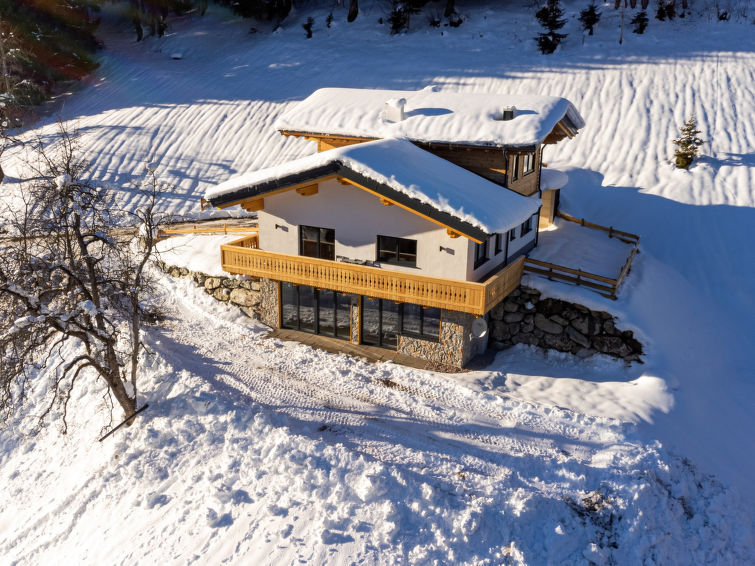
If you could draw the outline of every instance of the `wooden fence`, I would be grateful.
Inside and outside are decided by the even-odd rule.
[[[607,232],[609,237],[615,237],[623,242],[633,246],[632,251],[623,266],[617,278],[611,278],[560,265],[529,258],[525,259],[523,271],[545,276],[549,279],[558,279],[574,284],[588,287],[607,297],[615,300],[620,286],[630,271],[632,262],[638,252],[639,236],[610,227],[603,226],[586,220],[577,218],[558,210],[557,216],[567,221],[574,222],[586,227]]]
[[[244,274],[360,295],[471,313],[477,315],[483,315],[515,289],[519,285],[523,271],[524,257],[518,260],[481,283],[430,277],[390,270],[307,257],[276,253],[257,249],[257,237],[252,236],[221,246],[221,260],[223,269],[231,273]]]
[[[173,228],[159,229],[157,239],[162,240],[174,235],[199,234],[227,234],[246,233],[246,234],[258,232],[258,226],[228,226],[228,223],[221,226],[216,226],[202,227],[195,224],[191,226],[183,228]]]
[[[619,230],[612,227],[608,227],[591,222],[584,219],[577,218],[570,215],[559,210],[557,216],[571,222],[577,223],[582,226],[607,232],[610,238],[615,237],[626,243],[637,246],[640,240],[640,236]]]

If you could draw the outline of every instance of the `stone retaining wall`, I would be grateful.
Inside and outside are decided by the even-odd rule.
[[[222,277],[210,276],[204,273],[190,270],[184,267],[174,266],[158,261],[156,266],[166,273],[174,277],[190,279],[194,282],[196,286],[204,288],[205,292],[217,300],[233,304],[241,309],[244,313],[253,318],[260,318],[261,288],[260,280],[252,278],[243,279],[221,276]]]
[[[629,361],[641,361],[642,347],[631,331],[617,329],[615,318],[607,312],[590,310],[584,306],[552,298],[540,299],[540,292],[534,289],[520,286],[490,312],[490,347],[501,349],[517,344],[528,344],[587,357],[598,352]]]

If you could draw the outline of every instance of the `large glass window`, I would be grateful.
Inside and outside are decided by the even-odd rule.
[[[378,250],[377,257],[378,261],[386,263],[414,267],[416,267],[417,251],[417,240],[378,235],[377,240],[377,246]]]
[[[283,319],[281,325],[283,327],[350,340],[350,322],[351,296],[330,290],[322,289],[318,290],[311,286],[299,285],[283,282],[281,299]]]
[[[403,334],[438,340],[440,335],[440,308],[428,308],[413,304],[401,304],[388,300],[363,297],[362,308],[362,343],[392,348],[396,348],[399,334]]]
[[[440,334],[440,308],[423,307],[419,305],[405,303],[401,305],[401,333],[409,335],[419,336],[432,339],[438,339]]]
[[[308,226],[300,226],[300,255],[310,257],[331,260],[335,260],[335,233],[334,229],[323,228]]]

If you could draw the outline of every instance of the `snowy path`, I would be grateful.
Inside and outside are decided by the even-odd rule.
[[[418,450],[428,443],[449,442],[457,449],[445,452],[442,456],[462,469],[473,469],[480,473],[496,473],[490,470],[513,466],[516,458],[549,458],[553,452],[553,437],[572,445],[571,454],[580,465],[590,461],[599,445],[621,442],[622,423],[608,419],[598,419],[555,408],[536,410],[533,406],[492,393],[475,392],[442,374],[437,375],[392,365],[372,364],[346,356],[335,356],[301,345],[264,338],[265,329],[250,329],[247,325],[224,322],[196,305],[198,291],[189,288],[187,293],[170,294],[167,299],[174,300],[166,337],[175,342],[170,359],[176,366],[195,365],[177,357],[187,350],[207,362],[209,375],[251,400],[303,421],[326,425],[337,434],[364,438],[363,450],[377,458],[390,460],[391,449],[397,442]]]

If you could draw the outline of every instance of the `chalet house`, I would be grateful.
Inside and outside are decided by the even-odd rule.
[[[552,223],[565,175],[542,168],[542,147],[573,137],[584,124],[573,104],[561,97],[449,93],[428,88],[420,91],[320,89],[282,116],[275,125],[282,134],[317,141],[318,153],[278,166],[241,175],[208,190],[205,198],[214,208],[237,206],[258,213],[259,234],[222,246],[222,268],[231,273],[259,277],[262,281],[262,320],[268,324],[388,348],[422,359],[460,367],[488,345],[484,322],[489,311],[520,284],[524,255],[538,244],[538,229]]]

